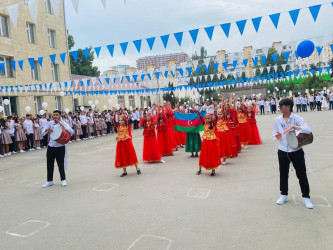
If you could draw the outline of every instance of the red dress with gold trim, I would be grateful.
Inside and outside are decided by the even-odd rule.
[[[168,137],[170,145],[171,145],[172,149],[176,149],[178,146],[179,145],[175,137],[175,133],[174,126],[175,126],[174,113],[171,109],[168,109],[166,113],[167,117],[168,127],[168,131],[169,137]]]
[[[157,140],[159,148],[160,153],[162,156],[173,155],[173,151],[172,146],[169,139],[169,133],[166,115],[162,117],[158,117],[157,120],[157,124],[156,128],[157,132]]]
[[[220,153],[219,146],[219,141],[215,133],[215,127],[214,125],[211,129],[209,124],[205,124],[204,127],[204,132],[202,138],[203,139],[199,161],[199,167],[203,167],[207,170],[216,169],[221,163]]]
[[[259,131],[257,126],[257,122],[255,116],[255,112],[252,110],[248,110],[247,113],[247,120],[250,126],[251,132],[251,140],[249,144],[252,145],[258,145],[262,144],[262,142]]]
[[[237,115],[239,126],[240,137],[240,142],[244,144],[248,144],[251,140],[252,139],[252,135],[249,123],[247,121],[247,117],[245,113],[239,112],[241,113],[237,113]]]
[[[230,129],[226,120],[222,118],[221,118],[217,120],[215,133],[219,141],[220,157],[223,158],[236,157],[237,155],[237,148],[236,141],[232,133],[232,130]]]
[[[159,148],[156,137],[155,126],[155,124],[153,120],[147,120],[146,118],[142,118],[140,126],[144,126],[143,134],[144,138],[143,151],[143,161],[146,162],[157,162],[161,161],[161,156]]]
[[[227,113],[227,119],[226,119],[230,129],[231,133],[232,137],[233,135],[235,145],[237,146],[232,148],[233,150],[233,157],[237,157],[238,155],[239,149],[238,151],[237,137],[236,132],[235,125],[234,121],[231,116],[230,113]]]
[[[134,148],[132,142],[132,138],[129,134],[129,131],[127,125],[121,125],[117,128],[118,136],[116,137],[117,143],[116,149],[115,166],[117,168],[124,168],[129,166],[133,166],[137,164],[138,164],[137,156]]]

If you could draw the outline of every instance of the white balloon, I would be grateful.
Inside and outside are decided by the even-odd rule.
[[[235,93],[233,93],[233,96],[235,96]]]
[[[44,110],[40,110],[39,113],[40,115],[44,115],[45,113],[45,111]]]
[[[81,106],[80,109],[82,111],[84,111],[84,106]]]
[[[26,106],[25,108],[26,112],[30,112],[31,111],[31,107],[30,106]]]
[[[70,109],[66,108],[65,111],[67,114],[70,112]]]
[[[95,100],[95,105],[98,105],[99,103],[99,101],[97,100]]]
[[[42,105],[43,108],[45,108],[49,105],[45,102],[43,102]]]
[[[0,112],[2,112],[4,110],[2,106],[0,106]]]
[[[94,103],[92,101],[88,101],[88,103],[90,106]]]
[[[93,109],[96,107],[93,103],[91,106],[92,110]]]
[[[112,100],[108,100],[108,103],[111,104],[112,102]]]
[[[10,100],[8,99],[4,99],[3,102],[5,105],[9,105],[10,104]]]
[[[105,111],[107,109],[107,105],[105,105],[103,107]]]
[[[131,105],[130,108],[131,111],[133,109]]]
[[[61,95],[59,96],[64,96],[65,94],[64,90],[63,92],[62,90],[59,94]]]

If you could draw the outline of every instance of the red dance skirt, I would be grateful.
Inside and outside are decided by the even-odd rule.
[[[138,164],[137,156],[131,140],[126,140],[124,141],[118,141],[117,144],[116,150],[115,167],[118,168],[124,168],[129,166],[133,166],[137,164]]]
[[[234,131],[236,142],[236,144],[238,152],[241,152],[242,149],[240,139],[240,134],[238,126],[237,126],[233,129]]]
[[[262,142],[258,128],[256,123],[249,123],[251,129],[251,133],[252,135],[251,140],[249,144],[252,145],[258,145],[262,144]]]
[[[144,136],[143,155],[143,161],[146,162],[156,162],[161,161],[161,156],[156,138],[156,136],[154,135],[152,136]]]
[[[216,136],[217,136],[219,140],[219,144],[220,156],[222,158],[229,158],[234,157],[235,150],[236,152],[236,157],[237,155],[237,149],[235,140],[232,135],[230,130],[222,132],[216,132]]]
[[[170,125],[168,129],[168,136],[169,144],[171,145],[172,149],[176,149],[178,146],[177,142],[175,138],[175,134],[174,127],[173,125]]]
[[[158,130],[157,133],[157,138],[160,154],[163,156],[172,155],[173,153],[173,149],[171,143],[169,134],[169,130]]]
[[[219,146],[219,142],[218,139],[212,140],[206,140],[204,139],[202,143],[201,151],[199,161],[199,167],[203,167],[207,170],[216,169],[221,163]]]
[[[175,131],[174,133],[174,137],[177,145],[178,146],[182,145],[181,137],[180,136],[179,131]]]
[[[185,132],[178,131],[176,132],[180,134],[180,136],[182,145],[186,145],[186,139],[187,133]]]
[[[240,141],[240,142],[244,144],[248,144],[251,140],[252,139],[252,135],[249,123],[240,123],[239,125],[239,129],[240,137],[239,135]]]

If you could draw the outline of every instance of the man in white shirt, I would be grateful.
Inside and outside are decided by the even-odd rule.
[[[306,96],[304,95],[302,98],[301,102],[302,106],[302,110],[303,112],[307,112],[307,106],[308,100]]]
[[[106,117],[105,121],[107,125],[107,134],[110,134],[111,130],[111,110],[108,110],[105,116]]]
[[[311,128],[305,123],[304,119],[292,113],[293,107],[293,100],[285,98],[281,100],[279,104],[282,115],[274,119],[273,132],[273,141],[279,141],[278,151],[278,155],[280,175],[280,187],[281,195],[276,203],[281,205],[288,201],[288,182],[290,161],[293,165],[302,191],[303,201],[307,208],[314,208],[310,200],[310,196],[309,194],[310,190],[306,172],[305,158],[304,152],[302,147],[298,148],[292,148],[288,143],[286,135],[289,133],[296,133],[297,136],[300,133],[311,134]]]
[[[61,179],[62,187],[67,186],[65,171],[66,157],[66,146],[55,141],[51,139],[50,140],[47,150],[47,182],[42,186],[43,188],[48,187],[54,185],[53,181],[54,163],[56,159]],[[58,109],[53,112],[53,121],[50,121],[47,125],[42,131],[42,135],[53,131],[55,127],[59,127],[60,126],[72,135],[74,133],[73,129],[65,122],[61,120],[61,113]]]
[[[308,99],[310,106],[310,110],[313,111],[315,107],[314,102],[314,96],[315,95],[311,94]]]
[[[79,117],[80,119],[82,130],[83,134],[82,134],[80,139],[84,139],[85,140],[87,136],[87,117],[85,112],[83,111],[82,111]]]
[[[322,95],[321,97],[320,93],[317,93],[316,100],[317,111],[321,111]]]
[[[140,120],[140,115],[138,109],[136,109],[133,113],[134,127],[134,129],[138,129],[138,125]]]
[[[8,124],[9,122],[10,132],[11,138],[13,143],[11,144],[9,144],[9,152],[13,153],[14,154],[16,153],[17,147],[16,149],[15,134],[15,128],[14,126],[15,122],[12,118],[12,116],[8,116],[7,119]]]
[[[296,101],[297,112],[300,112],[298,111],[302,112],[301,103],[302,105],[302,98],[303,97],[300,96],[296,97],[295,103]]]
[[[30,152],[36,150],[33,148],[34,144],[33,131],[33,122],[30,120],[31,116],[32,115],[28,114],[26,115],[26,119],[23,124],[25,133],[26,133],[27,141],[27,146]]]
[[[264,109],[265,105],[265,102],[261,99],[259,99],[258,102],[259,109],[261,113],[261,115],[265,115]]]

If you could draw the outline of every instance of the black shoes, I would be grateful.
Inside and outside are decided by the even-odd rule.
[[[127,176],[127,173],[123,173],[120,177],[122,177]]]
[[[201,173],[201,171],[197,171],[196,175],[200,175]]]
[[[137,170],[137,175],[141,175],[141,170],[139,170],[141,169]]]
[[[215,172],[213,172],[212,171],[211,176],[215,176]]]

